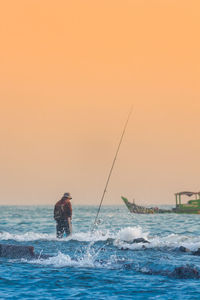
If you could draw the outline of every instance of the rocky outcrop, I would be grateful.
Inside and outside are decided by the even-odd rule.
[[[200,248],[197,249],[197,251],[192,251],[189,249],[183,246],[180,246],[179,249],[181,252],[188,252],[192,254],[193,255],[200,256]]]
[[[4,244],[0,244],[0,257],[10,258],[15,259],[25,258],[27,259],[48,258],[51,256],[47,255],[43,255],[35,254],[34,252],[34,248],[33,246],[17,245]]]

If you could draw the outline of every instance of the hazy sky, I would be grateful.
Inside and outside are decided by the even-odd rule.
[[[174,193],[183,190],[200,191],[200,185],[200,54],[199,34],[200,30],[200,1],[178,0],[75,0],[71,1],[31,0],[2,0],[0,12],[0,142],[0,204],[53,204],[66,192],[72,192],[73,204],[98,204],[102,194],[105,183],[128,112],[133,103],[134,112],[130,121],[109,186],[104,204],[121,204],[121,194],[141,204],[160,203],[174,203]]]

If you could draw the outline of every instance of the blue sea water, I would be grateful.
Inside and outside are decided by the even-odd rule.
[[[73,235],[58,241],[55,236],[55,223],[53,219],[53,207],[47,206],[1,206],[0,233],[0,244],[33,245],[36,253],[47,254],[53,256],[48,258],[27,259],[26,257],[16,259],[0,257],[0,299],[200,299],[200,279],[191,275],[180,276],[174,271],[178,267],[188,267],[200,273],[200,256],[195,256],[190,253],[184,253],[179,250],[179,246],[184,246],[195,252],[200,246],[200,215],[180,215],[174,214],[152,215],[138,215],[130,214],[125,206],[104,206],[101,211],[100,218],[101,222],[95,232],[90,232],[98,207],[84,206],[73,206]],[[145,238],[150,243],[131,243],[136,238]]]

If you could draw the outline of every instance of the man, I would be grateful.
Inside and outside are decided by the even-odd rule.
[[[70,201],[72,198],[70,194],[71,193],[65,193],[62,198],[62,199],[58,201],[55,205],[54,210],[54,219],[55,219],[57,223],[56,228],[57,234],[57,238],[62,238],[64,234],[65,231],[67,237],[69,235],[72,233],[71,219],[72,221],[72,208],[71,201]]]

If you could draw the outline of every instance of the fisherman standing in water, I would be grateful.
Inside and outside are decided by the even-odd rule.
[[[72,198],[70,194],[71,193],[65,193],[62,198],[62,199],[58,201],[55,205],[54,210],[54,218],[57,223],[56,228],[57,234],[57,238],[62,238],[64,234],[65,231],[67,237],[69,235],[72,233],[72,227],[71,223],[72,217],[72,208],[71,201],[70,201]]]

